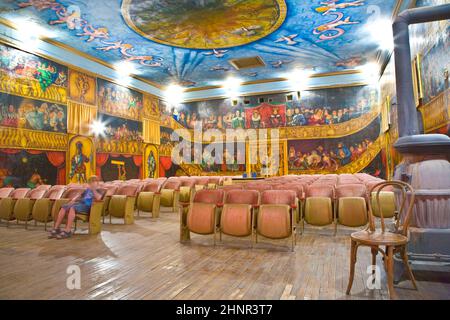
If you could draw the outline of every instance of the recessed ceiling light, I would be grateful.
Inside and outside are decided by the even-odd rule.
[[[171,104],[175,105],[179,104],[183,101],[184,97],[184,93],[185,89],[182,87],[176,84],[172,84],[167,87],[164,93],[165,99],[165,100]]]

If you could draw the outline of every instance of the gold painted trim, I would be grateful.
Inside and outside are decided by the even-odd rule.
[[[237,46],[235,45],[221,46],[213,48],[209,48],[192,46],[184,46],[176,45],[170,42],[163,40],[149,37],[149,35],[144,32],[137,27],[132,20],[129,14],[129,7],[132,0],[123,0],[122,4],[121,9],[122,16],[128,26],[138,34],[147,39],[151,41],[172,47],[182,48],[183,49],[206,50],[232,48]],[[239,44],[238,46],[246,45],[257,41],[262,39],[267,36],[275,32],[284,22],[287,16],[287,6],[285,0],[273,0],[278,4],[279,10],[279,16],[275,24],[269,29],[267,33],[253,40]]]
[[[320,73],[310,75],[310,78],[318,78],[334,76],[338,76],[345,75],[362,73],[362,70],[352,69],[350,70],[338,71],[334,72]],[[242,82],[241,85],[242,86],[267,83],[287,81],[289,80],[288,78],[281,77],[277,78],[273,78],[256,80]],[[187,88],[184,92],[190,92],[208,90],[221,88],[224,86],[218,85],[213,85],[209,86],[200,87],[192,88]]]

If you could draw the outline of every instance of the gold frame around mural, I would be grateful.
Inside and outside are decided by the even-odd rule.
[[[450,124],[450,109],[448,106],[450,99],[450,89],[448,89],[435,97],[428,103],[420,107],[419,110],[421,113],[423,121],[425,133],[429,133],[446,125]]]
[[[152,178],[158,178],[159,176],[159,149],[157,145],[151,144],[147,144],[145,147],[143,155],[143,162],[142,164],[143,168],[142,172],[143,176],[142,179],[148,178],[149,173],[148,170],[147,158],[149,157],[151,151],[154,151],[154,154],[156,163],[156,167],[155,176]]]
[[[334,171],[332,170],[300,170],[288,169],[288,174],[334,174],[351,173],[355,173],[359,172],[368,166],[376,157],[381,152],[382,146],[383,137],[381,136],[372,144],[368,148],[357,160],[353,161],[347,165],[341,167]]]
[[[90,168],[87,168],[86,173],[86,179],[89,179],[89,177],[96,174],[96,153],[94,140],[90,137],[83,136],[79,135],[70,135],[68,142],[66,156],[66,180],[67,184],[72,183],[78,183],[76,182],[72,182],[72,179],[69,178],[71,167],[71,159],[76,154],[71,152],[76,151],[76,147],[75,142],[90,142],[90,150],[92,154],[91,161],[89,164]]]
[[[6,148],[37,150],[62,151],[67,151],[68,141],[68,134],[33,130],[9,127],[0,127],[0,143],[1,147]]]

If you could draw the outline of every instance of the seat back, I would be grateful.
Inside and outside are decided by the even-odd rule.
[[[44,197],[46,195],[47,191],[45,188],[36,188],[34,189],[33,189],[27,193],[26,198],[28,198],[34,200],[40,199]]]
[[[280,204],[294,206],[296,205],[296,195],[295,191],[289,190],[266,190],[261,193],[261,196],[260,201],[261,205],[266,204],[275,204],[273,205]]]
[[[406,236],[408,235],[408,229],[415,201],[415,192],[412,186],[402,181],[393,181],[382,182],[373,186],[370,193],[371,195],[376,189],[375,197],[378,208],[380,208],[380,224],[382,233],[386,232],[386,228],[383,210],[383,204],[381,203],[380,194],[384,189],[395,188],[396,201],[399,205],[398,212],[398,218],[395,223],[395,227],[396,231],[401,233]],[[374,217],[371,206],[368,214],[370,215],[369,224],[369,228],[374,232],[376,227],[374,221]],[[369,201],[369,207],[372,204]]]
[[[248,204],[253,206],[257,206],[259,203],[259,192],[255,190],[230,190],[226,192],[225,199],[225,204]]]
[[[65,190],[65,186],[61,186],[57,185],[58,186],[54,186],[46,193],[45,198],[53,200],[56,200],[61,198]]]
[[[242,190],[244,188],[243,184],[232,184],[230,185],[223,185],[222,189],[225,190]]]
[[[291,190],[295,192],[297,196],[298,199],[302,199],[304,190],[302,184],[294,183],[284,183],[286,184],[282,184],[274,185],[273,188],[275,190]]]
[[[46,185],[42,184],[44,185],[40,185],[35,188],[38,189],[43,189],[47,191],[47,190],[51,189],[52,186],[50,185]]]
[[[115,195],[136,196],[139,188],[139,185],[132,184],[128,185],[126,184],[124,185],[119,187],[116,192]]]
[[[176,190],[177,191],[179,190],[181,185],[181,181],[177,180],[170,180],[170,179],[166,181],[162,187],[162,189]]]
[[[146,183],[143,187],[141,191],[148,192],[153,192],[155,193],[160,191],[161,187],[162,184],[159,182],[155,180],[156,181],[151,181]]]
[[[334,199],[334,189],[335,189],[332,185],[317,183],[308,186],[305,191],[305,196],[306,198],[313,197],[324,197]]]
[[[68,187],[64,192],[62,196],[63,199],[67,199],[71,200],[81,195],[86,189],[87,188],[81,187]]]
[[[223,204],[224,198],[224,191],[221,189],[203,189],[196,192],[193,201],[195,203],[205,203],[219,205]]]
[[[18,199],[25,198],[30,191],[30,188],[17,188],[12,191],[9,197],[13,198],[14,199]]]
[[[0,199],[9,197],[10,195],[14,190],[14,188],[1,188],[0,191]]]
[[[270,184],[266,183],[249,183],[245,185],[245,189],[248,190],[255,190],[261,192],[272,189],[272,187]]]
[[[367,198],[367,192],[366,188],[364,184],[359,183],[357,184],[349,184],[339,185],[335,188],[335,192],[336,198],[351,197],[361,197],[365,199]]]

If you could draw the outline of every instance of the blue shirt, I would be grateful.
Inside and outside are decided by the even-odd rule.
[[[90,189],[86,189],[86,191],[84,191],[81,197],[82,197],[82,202],[87,206],[91,207],[93,202],[94,194],[92,190]]]

